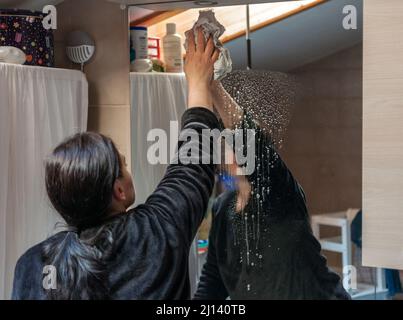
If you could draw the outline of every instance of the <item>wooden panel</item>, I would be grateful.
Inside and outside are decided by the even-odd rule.
[[[364,4],[364,63],[363,88],[364,92],[363,111],[363,264],[369,266],[387,267],[398,269],[403,269],[403,1],[399,0],[380,1],[376,0],[366,0]]]
[[[58,16],[58,28],[55,32],[56,47],[56,67],[79,68],[79,65],[70,63],[65,54],[65,43],[68,33],[72,30],[83,30],[89,33],[94,40],[96,45],[95,55],[91,59],[84,67],[89,86],[89,102],[88,129],[108,135],[114,140],[121,152],[125,154],[128,164],[130,164],[130,108],[129,73],[130,68],[128,32],[128,12],[120,8],[119,4],[106,1],[92,0],[66,0],[57,6]],[[102,21],[107,22],[102,28]]]
[[[58,18],[58,28],[55,32],[55,38],[60,42],[57,44],[63,48],[57,52],[64,55],[56,57],[56,67],[79,68],[79,65],[70,63],[63,51],[65,50],[66,41],[68,33],[73,30],[82,30],[86,32],[94,39],[96,48],[95,53],[89,62],[85,64],[84,71],[87,77],[89,84],[89,105],[130,105],[129,80],[130,63],[129,54],[129,47],[128,14],[127,10],[122,10],[118,4],[106,1],[90,0],[66,0],[57,6]],[[102,21],[107,22],[107,27],[100,27]]]

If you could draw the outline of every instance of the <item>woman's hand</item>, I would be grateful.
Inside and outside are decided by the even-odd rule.
[[[219,56],[219,50],[215,48],[213,39],[210,37],[206,45],[203,33],[201,28],[198,28],[197,43],[196,45],[195,42],[193,31],[188,32],[188,47],[185,62],[185,72],[188,84],[188,107],[205,107],[211,110],[213,109],[213,101],[210,88],[213,77],[214,68],[213,67]]]

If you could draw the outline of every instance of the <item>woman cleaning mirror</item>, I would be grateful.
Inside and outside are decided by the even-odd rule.
[[[209,150],[210,139],[202,139],[205,129],[219,129],[219,123],[212,111],[212,99],[210,83],[213,75],[213,65],[219,56],[211,39],[206,44],[200,30],[197,42],[191,36],[185,67],[189,91],[188,98],[188,109],[182,117],[182,133],[189,131],[197,132],[202,161],[188,164],[182,163],[181,152],[186,152],[189,142],[182,140],[179,145],[179,162],[169,166],[163,179],[144,204],[127,211],[134,201],[135,195],[132,179],[126,168],[124,156],[120,154],[111,139],[96,133],[79,133],[59,144],[46,161],[46,187],[49,198],[55,209],[65,220],[69,229],[54,235],[31,248],[20,258],[16,265],[12,299],[190,299],[187,258],[191,243],[200,224],[213,188],[215,167],[211,158],[213,149]],[[43,278],[43,270],[50,270],[50,276]]]

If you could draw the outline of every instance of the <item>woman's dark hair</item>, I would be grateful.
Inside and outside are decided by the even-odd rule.
[[[43,259],[46,264],[54,266],[57,272],[57,288],[47,290],[47,296],[51,299],[108,299],[108,287],[106,269],[104,263],[105,250],[104,243],[112,244],[113,240],[110,232],[104,224],[112,201],[114,181],[122,174],[119,154],[112,140],[100,134],[87,132],[76,134],[58,145],[47,160],[45,170],[46,187],[49,198],[54,207],[69,225],[70,231],[61,233],[47,241],[43,251]],[[87,232],[90,236],[83,236]]]

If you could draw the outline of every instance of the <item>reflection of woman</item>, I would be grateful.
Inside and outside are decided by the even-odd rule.
[[[224,299],[228,297],[235,299],[349,299],[349,296],[342,287],[339,276],[327,269],[326,260],[320,253],[321,249],[320,245],[313,235],[311,229],[303,191],[275,150],[264,127],[261,128],[240,109],[220,84],[215,83],[213,92],[214,104],[226,127],[239,126],[256,130],[256,171],[251,175],[246,177],[249,183],[245,183],[245,177],[239,177],[238,190],[234,192],[228,191],[220,195],[213,206],[213,224],[210,234],[207,260],[203,268],[199,286],[195,296],[196,299]],[[244,123],[235,123],[240,119]],[[244,196],[249,193],[249,197]]]
[[[214,182],[214,166],[210,164],[170,165],[164,177],[152,195],[147,199],[146,203],[126,212],[127,208],[134,202],[134,188],[123,157],[110,139],[96,133],[82,133],[69,138],[55,149],[46,163],[46,187],[51,202],[70,227],[70,231],[60,232],[28,250],[19,260],[15,270],[13,299],[184,299],[189,297],[188,262],[189,247],[202,220]],[[209,85],[213,72],[213,65],[218,55],[211,40],[206,46],[203,37],[199,34],[197,48],[191,36],[186,64],[186,72],[189,88],[189,107],[198,107],[187,110],[183,116],[182,123],[184,129],[195,129],[201,136],[201,129],[219,127],[218,120],[210,110],[212,106]],[[45,270],[56,273],[43,280],[44,266],[54,266]]]

